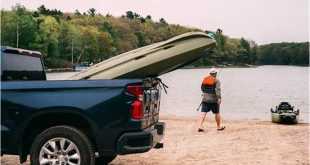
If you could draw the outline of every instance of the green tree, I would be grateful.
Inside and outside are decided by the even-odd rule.
[[[147,15],[146,18],[146,19],[151,20],[152,20],[152,19],[151,15]]]
[[[240,41],[240,48],[238,54],[239,54],[238,57],[238,61],[241,63],[250,63],[251,58],[250,55],[251,52],[250,51],[251,47],[250,49],[250,44],[243,38],[241,38]]]
[[[100,34],[97,28],[93,26],[87,26],[85,27],[81,27],[81,38],[83,38],[81,45],[81,49],[79,57],[78,55],[77,63],[82,62],[87,62],[91,63],[96,62],[100,58],[99,53],[98,36]]]
[[[7,46],[17,47],[17,37],[19,34],[17,31],[17,17],[16,13],[4,11],[1,11],[1,44]]]
[[[81,37],[78,28],[69,22],[65,21],[62,21],[60,25],[59,44],[59,53],[62,59],[64,59],[73,63],[75,63],[77,55],[79,51],[80,41]]]
[[[168,24],[164,18],[160,18],[160,23],[162,24],[166,24],[164,25]]]
[[[46,8],[44,5],[42,5],[37,9],[40,14],[44,15],[48,15],[49,14],[49,10],[47,9]]]
[[[1,23],[2,27],[1,34],[2,34],[1,39],[3,45],[7,45],[27,49],[32,49],[32,44],[35,39],[37,35],[37,23],[33,16],[32,17],[32,13],[27,11],[24,6],[22,6],[18,4],[12,8],[12,12],[7,12],[1,11]]]
[[[111,57],[113,52],[113,42],[112,38],[110,34],[106,32],[101,32],[98,37],[99,51],[99,57],[95,60],[98,60],[95,62],[99,62],[105,59],[107,59]]]
[[[138,47],[141,47],[146,45],[145,36],[144,32],[140,31],[136,32],[135,33],[135,34],[138,40]]]
[[[129,19],[134,19],[134,13],[131,11],[127,11],[126,13],[126,17]]]
[[[87,11],[90,16],[94,17],[96,14],[96,9],[95,8],[91,8]]]
[[[75,16],[81,16],[82,15],[79,11],[79,10],[76,9],[74,13]]]
[[[58,42],[59,32],[60,28],[58,23],[54,17],[48,16],[44,16],[39,18],[41,19],[40,23],[41,22],[39,26],[39,34],[40,34],[37,42],[38,44],[38,48],[49,58],[59,57],[58,50]]]

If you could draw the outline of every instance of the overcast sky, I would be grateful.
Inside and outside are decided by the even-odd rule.
[[[90,8],[94,8],[102,14],[110,14],[116,16],[120,16],[129,10],[136,12],[144,16],[150,14],[154,20],[159,20],[162,16],[169,23],[179,24],[192,27],[196,27],[205,30],[215,30],[220,27],[224,33],[232,37],[242,37],[253,40],[260,44],[275,42],[293,42],[308,41],[309,33],[309,10],[310,6],[308,0],[82,0],[1,0],[1,8],[9,9],[17,3],[25,6],[29,9],[35,9],[43,4],[48,8],[56,8],[68,12],[72,12],[76,9],[82,12],[86,11]]]

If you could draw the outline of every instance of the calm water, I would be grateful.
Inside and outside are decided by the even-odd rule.
[[[309,67],[279,66],[263,66],[255,68],[223,68],[218,75],[222,86],[222,98],[221,111],[225,119],[240,119],[251,120],[253,119],[270,121],[270,108],[276,106],[282,101],[288,101],[301,111],[300,118],[302,122],[309,122],[309,81]],[[167,95],[162,92],[161,111],[166,113],[181,116],[196,116],[199,114],[196,110],[201,100],[200,84],[204,76],[208,74],[209,69],[180,69],[161,76],[164,82],[169,86]],[[48,73],[48,79],[64,79],[73,73]]]

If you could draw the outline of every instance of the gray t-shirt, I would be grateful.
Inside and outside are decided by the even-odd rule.
[[[220,100],[221,98],[221,84],[219,80],[217,78],[216,81],[215,94],[205,93],[203,91],[203,97],[202,101],[208,103],[217,103],[219,98]]]

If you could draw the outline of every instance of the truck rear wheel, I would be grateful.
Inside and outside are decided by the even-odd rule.
[[[60,165],[68,165],[66,164],[75,165],[95,165],[95,156],[93,148],[91,143],[85,134],[75,128],[67,126],[56,126],[47,129],[38,135],[35,139],[32,145],[30,153],[31,158],[31,165],[47,165],[51,164]]]
[[[96,165],[106,165],[111,162],[115,159],[117,155],[114,155],[110,156],[103,156],[96,158]]]

